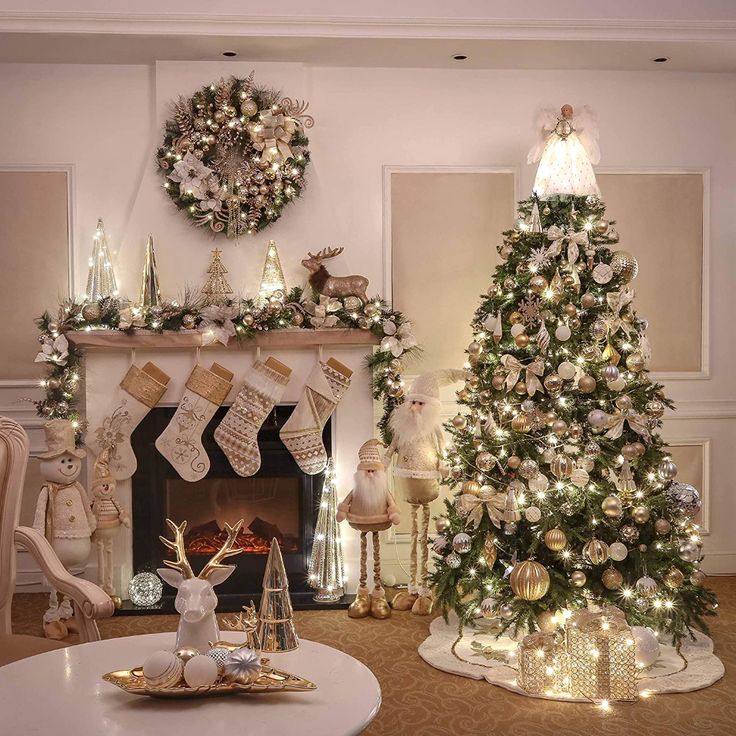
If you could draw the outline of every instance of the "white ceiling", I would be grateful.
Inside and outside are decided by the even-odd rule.
[[[286,61],[329,66],[383,66],[447,68],[523,68],[736,72],[736,0],[558,0],[552,3],[547,0],[455,0],[451,3],[427,0],[371,0],[371,12],[387,11],[383,17],[363,17],[356,13],[365,3],[351,5],[350,0],[282,0],[278,6],[283,15],[263,17],[248,12],[241,0],[211,0],[205,15],[202,2],[191,0],[127,0],[125,14],[104,9],[113,3],[91,0],[25,0],[23,8],[4,9],[2,4],[20,0],[0,0],[0,62],[112,64],[149,64],[157,60],[222,60],[222,51],[236,51],[240,59],[256,61]],[[652,64],[653,57],[671,57],[667,64]],[[459,63],[450,57],[458,52],[470,57]],[[308,15],[309,7],[319,6],[321,14]],[[533,13],[527,17],[519,17],[525,9]],[[292,6],[295,15],[284,15]],[[170,6],[177,14],[166,13]]]

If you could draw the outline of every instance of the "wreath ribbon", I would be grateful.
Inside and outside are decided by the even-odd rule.
[[[262,160],[268,162],[276,160],[285,160],[294,156],[289,144],[297,129],[297,121],[281,113],[274,113],[269,110],[260,111],[260,123],[253,125],[249,129],[254,148],[260,151]]]

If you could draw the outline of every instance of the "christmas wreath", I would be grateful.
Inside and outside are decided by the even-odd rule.
[[[284,209],[305,187],[304,173],[310,158],[305,130],[314,126],[314,119],[306,113],[308,103],[284,97],[275,89],[256,87],[253,72],[245,79],[232,77],[204,87],[188,98],[182,97],[174,104],[172,116],[166,121],[164,140],[157,152],[157,163],[164,180],[164,188],[177,207],[196,225],[232,238],[261,231],[279,218]]]

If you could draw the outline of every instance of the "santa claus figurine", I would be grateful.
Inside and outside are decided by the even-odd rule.
[[[130,527],[130,519],[128,514],[119,504],[114,494],[116,483],[110,472],[110,459],[115,450],[114,446],[100,451],[94,466],[94,474],[92,486],[92,512],[96,519],[96,528],[94,539],[97,548],[98,570],[98,581],[101,588],[110,596],[116,595],[113,579],[113,543],[121,525]]]
[[[369,616],[379,619],[387,619],[391,613],[381,581],[379,532],[389,528],[400,523],[400,515],[394,499],[389,490],[385,470],[380,451],[381,443],[373,438],[363,444],[358,453],[359,461],[354,479],[354,490],[339,504],[336,519],[340,522],[346,519],[351,527],[359,531],[361,544],[359,586],[355,600],[348,609],[348,615],[352,618],[363,618]],[[373,589],[370,594],[367,587],[367,534],[372,532],[373,560]]]
[[[47,538],[62,564],[68,569],[86,563],[91,549],[90,537],[96,526],[86,491],[77,479],[82,469],[82,460],[86,455],[85,451],[75,446],[75,431],[71,421],[55,418],[44,425],[48,451],[40,455],[40,471],[44,481],[37,502],[33,527]],[[65,596],[59,606],[57,591],[52,589],[50,596],[50,606],[44,615],[44,628],[47,636],[60,639],[66,636],[67,628],[63,621],[73,618],[74,613],[70,600]]]
[[[385,456],[386,468],[395,455],[394,480],[396,490],[411,507],[412,525],[410,559],[410,579],[407,591],[399,593],[391,602],[396,610],[409,610],[418,615],[429,615],[432,607],[432,599],[427,585],[429,503],[439,497],[440,479],[447,474],[447,466],[444,460],[444,441],[441,416],[440,388],[462,379],[464,374],[458,370],[444,370],[423,375],[416,378],[404,402],[393,411],[389,423],[394,436]],[[420,507],[422,511],[421,531],[418,522]],[[419,570],[417,564],[418,552],[420,556]]]

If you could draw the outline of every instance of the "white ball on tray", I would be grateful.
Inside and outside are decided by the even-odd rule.
[[[182,677],[183,663],[173,652],[165,650],[161,650],[154,653],[147,658],[143,665],[143,672],[144,678],[148,684],[154,687],[172,687],[179,683]]]
[[[188,661],[184,667],[184,678],[187,685],[191,688],[207,687],[212,685],[217,681],[219,674],[218,666],[214,659],[205,655],[197,655]]]

